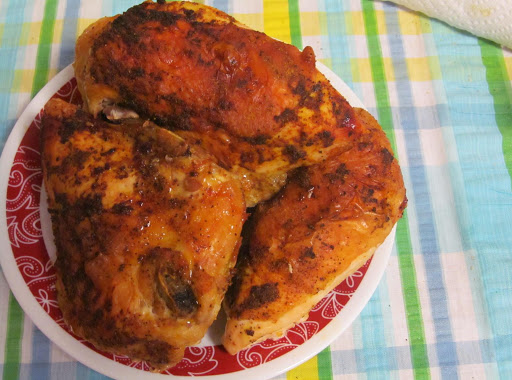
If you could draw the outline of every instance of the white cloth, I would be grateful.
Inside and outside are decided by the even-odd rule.
[[[401,0],[390,0],[393,2],[399,4],[416,11],[419,11],[429,16],[443,21],[453,26],[467,31],[478,36],[483,37],[512,49],[512,0]]]

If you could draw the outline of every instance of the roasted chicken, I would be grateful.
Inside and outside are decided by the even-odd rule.
[[[61,100],[51,100],[45,107],[42,131],[42,164],[57,252],[56,262],[58,299],[65,319],[75,333],[102,349],[129,356],[135,360],[145,360],[156,369],[164,369],[180,361],[186,347],[198,343],[216,317],[229,282],[241,239],[240,232],[246,215],[243,194],[238,181],[212,161],[209,155],[183,141],[180,137],[149,122],[134,121],[113,125],[94,118],[80,109]]]
[[[75,73],[86,111],[113,121],[121,118],[121,126],[106,128],[118,138],[128,139],[134,147],[140,139],[164,135],[164,131],[141,120],[147,119],[171,131],[159,146],[159,153],[166,146],[186,146],[191,155],[180,156],[180,169],[173,168],[177,159],[167,162],[162,187],[176,190],[144,194],[161,207],[149,207],[167,215],[178,233],[163,233],[164,245],[151,241],[158,238],[155,228],[148,238],[143,227],[140,240],[151,247],[179,253],[187,259],[182,262],[171,254],[160,255],[159,268],[169,259],[171,268],[195,268],[185,282],[190,285],[198,303],[184,311],[186,318],[180,320],[179,307],[168,305],[167,289],[182,289],[185,270],[167,277],[160,275],[152,255],[130,267],[145,284],[158,284],[143,295],[177,318],[177,330],[194,315],[193,333],[179,341],[180,333],[167,331],[179,347],[198,339],[217,311],[236,252],[244,206],[257,208],[245,227],[243,254],[238,262],[234,279],[225,302],[228,318],[224,339],[225,348],[232,354],[262,339],[276,336],[306,317],[314,304],[368,259],[389,233],[407,205],[400,169],[385,135],[376,121],[365,111],[352,108],[315,67],[315,55],[309,46],[302,51],[250,29],[214,8],[190,2],[155,3],[148,1],[131,8],[122,15],[101,19],[89,27],[77,40]],[[204,177],[218,179],[214,186],[204,179],[196,190],[197,198],[180,197],[180,202],[169,201],[189,183],[196,183],[198,170],[187,167],[197,160],[212,169],[200,171]],[[111,211],[87,217],[101,219],[104,231],[113,234],[113,241],[127,241],[128,232],[107,218],[122,200],[109,202]],[[135,207],[139,199],[133,193],[132,210],[126,218],[140,214],[160,221],[160,217]],[[86,268],[82,262],[67,252],[69,263],[60,263],[61,268]],[[63,224],[73,225],[71,218],[54,211],[57,234]],[[108,303],[111,298],[98,296],[109,311],[100,317],[110,324],[112,310],[119,310]],[[76,286],[61,282],[64,303],[68,293],[77,294]],[[170,202],[181,214],[172,219],[163,205]],[[168,182],[168,171],[182,173],[179,184]],[[93,132],[79,128],[76,133],[82,145],[84,132],[100,142]],[[128,347],[146,347],[147,341],[136,334],[138,340]],[[84,169],[82,163],[69,166],[68,175]],[[192,216],[215,204],[211,215]],[[77,228],[81,228],[82,210],[76,205]],[[56,196],[52,208],[69,208]],[[121,331],[131,337],[133,333],[128,325],[121,324]],[[87,269],[88,281],[95,285],[94,270]],[[81,314],[84,296],[81,292],[76,304]],[[129,276],[126,264],[115,276]],[[147,190],[153,183],[133,179]],[[115,182],[100,182],[108,191]],[[137,170],[127,178],[139,178],[140,165]],[[80,187],[67,179],[73,192]],[[71,252],[66,243],[61,243],[61,250]],[[103,158],[102,152],[94,154],[99,163]],[[126,153],[128,162],[140,162]],[[126,220],[122,225],[142,224]],[[212,292],[212,298],[197,298]],[[151,318],[159,311],[153,306]],[[61,160],[58,166],[73,159]],[[207,289],[208,281],[216,285]],[[50,184],[57,177],[48,177]]]
[[[389,233],[406,206],[405,191],[399,166],[392,153],[389,142],[375,119],[362,109],[356,109],[354,135],[354,148],[337,157],[309,167],[296,170],[283,190],[273,200],[259,204],[247,235],[248,246],[244,256],[240,255],[236,276],[226,298],[228,320],[223,341],[224,347],[233,354],[254,343],[272,337],[276,338],[299,321],[307,318],[310,310],[330,291],[367,261]]]
[[[248,206],[253,206],[262,200],[268,199],[284,185],[287,173],[294,168],[315,163],[343,152],[352,146],[350,137],[354,112],[347,102],[315,67],[315,54],[309,46],[303,51],[246,27],[224,13],[210,7],[190,2],[153,3],[145,1],[119,16],[100,20],[88,28],[77,41],[75,70],[79,87],[89,111],[94,114],[117,107],[128,109],[171,129],[191,143],[202,145],[216,157],[219,164],[238,177],[243,186]]]

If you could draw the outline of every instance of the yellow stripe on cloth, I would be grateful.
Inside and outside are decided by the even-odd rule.
[[[398,17],[401,33],[404,35],[418,35],[422,34],[422,29],[420,16],[418,14],[410,12],[403,10],[398,10]]]
[[[264,24],[263,15],[260,13],[235,13],[231,15],[236,19],[236,20],[245,25],[255,30],[262,32],[264,32]]]
[[[317,355],[306,362],[291,370],[287,372],[287,380],[319,380],[318,371],[318,364]]]
[[[14,73],[11,91],[21,93],[30,93],[32,89],[32,84],[35,71],[34,69],[18,69],[13,71]]]
[[[85,29],[93,23],[97,21],[99,19],[80,18],[77,21],[77,36],[81,35]]]
[[[504,58],[506,71],[507,71],[507,76],[510,78],[512,78],[512,54],[511,56],[509,52],[508,54],[510,55],[506,55]],[[507,51],[503,51],[504,54],[507,54]]]
[[[263,0],[264,26],[264,32],[271,37],[287,43],[291,43],[290,22],[289,18],[288,1],[286,0]]]

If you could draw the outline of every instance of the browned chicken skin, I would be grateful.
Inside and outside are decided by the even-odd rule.
[[[246,253],[238,265],[238,271],[225,303],[228,315],[224,344],[229,353],[234,353],[260,340],[278,335],[308,315],[311,308],[335,286],[364,263],[384,240],[400,216],[406,204],[405,191],[399,167],[386,138],[377,122],[365,111],[352,108],[315,67],[314,52],[308,47],[302,52],[291,46],[249,29],[229,16],[210,7],[189,2],[154,3],[146,2],[117,17],[101,19],[84,32],[77,42],[75,70],[79,87],[88,110],[95,115],[119,107],[129,110],[172,130],[189,144],[209,152],[220,166],[228,170],[241,184],[247,206],[259,205],[251,218]]]
[[[102,19],[88,29],[77,41],[75,70],[80,88],[89,109],[95,115],[108,104],[114,103],[133,110],[143,117],[150,118],[160,125],[175,129],[177,133],[189,141],[206,146],[217,158],[219,164],[238,176],[244,187],[248,206],[252,206],[274,194],[284,184],[288,170],[301,166],[313,164],[350,148],[349,134],[353,126],[353,110],[347,102],[315,67],[315,55],[309,46],[302,52],[294,47],[247,28],[222,12],[203,5],[187,2],[174,2],[163,4],[145,2],[114,18]]]
[[[261,203],[251,221],[253,227],[247,237],[249,241],[245,257],[239,257],[238,271],[226,299],[228,319],[223,343],[227,350],[233,354],[257,341],[271,337],[277,337],[301,319],[306,318],[311,308],[336,286],[366,262],[389,233],[406,206],[405,191],[399,166],[392,153],[389,142],[377,122],[364,110],[356,109],[358,126],[354,131],[354,148],[335,158],[307,168],[298,169],[281,192],[270,201]]]
[[[75,333],[105,350],[127,355],[136,360],[146,360],[156,369],[165,369],[181,360],[185,348],[200,341],[216,317],[229,282],[239,246],[241,229],[245,216],[245,205],[239,182],[212,161],[210,156],[185,143],[181,138],[148,122],[124,123],[116,126],[97,120],[74,106],[59,100],[51,100],[45,108],[42,133],[43,169],[57,251],[56,260],[58,300],[65,319]]]

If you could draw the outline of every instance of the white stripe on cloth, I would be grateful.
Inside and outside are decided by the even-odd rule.
[[[469,272],[473,270],[471,263],[467,263],[466,258],[463,252],[455,252],[451,253],[445,253],[441,255],[443,274],[450,286],[446,287],[448,306],[452,323],[452,330],[454,341],[458,342],[465,341],[477,341],[488,337],[484,336],[480,336],[478,323],[475,313],[475,307],[472,295]]]
[[[393,340],[393,346],[409,346],[409,336],[406,316],[404,299],[402,289],[400,272],[398,258],[395,251],[390,257],[388,265],[385,274],[385,279],[388,290],[389,298],[389,306],[388,311],[391,316]]]

